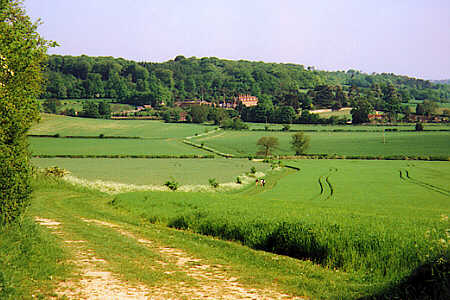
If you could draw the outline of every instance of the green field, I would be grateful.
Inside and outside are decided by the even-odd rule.
[[[113,155],[185,155],[189,154],[206,155],[211,153],[189,146],[175,139],[93,139],[71,138],[41,138],[29,137],[32,153],[36,155]]]
[[[250,247],[303,259],[308,259],[327,267],[354,274],[374,287],[385,287],[397,282],[422,265],[443,255],[448,257],[450,198],[450,165],[446,162],[360,161],[345,161],[325,160],[321,161],[290,161],[286,163],[299,167],[300,171],[282,171],[267,177],[267,184],[265,188],[252,186],[236,194],[137,192],[118,195],[113,202],[115,206],[125,209],[150,221],[225,239],[238,241]]]
[[[92,159],[88,158],[82,159],[58,158],[34,158],[33,163],[37,166],[43,168],[53,166],[57,166],[68,170],[75,176],[89,180],[96,180],[111,181],[121,183],[143,185],[161,185],[172,178],[183,185],[202,184],[207,186],[209,178],[215,178],[219,183],[230,182],[234,182],[237,176],[249,172],[251,167],[255,167],[258,172],[267,172],[270,166],[264,163],[250,161],[247,159],[179,159]]]
[[[214,127],[195,124],[183,124],[165,123],[161,121],[147,120],[114,120],[94,119],[70,117],[44,114],[43,113],[41,122],[35,125],[29,132],[29,134],[48,134],[53,135],[58,133],[62,136],[70,135],[83,136],[96,136],[103,134],[106,136],[127,136],[153,138],[182,138],[197,134],[201,134],[214,129]]]
[[[94,99],[96,100],[89,99],[91,100],[83,99],[59,99],[60,101],[61,106],[57,107],[59,111],[64,111],[68,109],[73,109],[78,112],[81,112],[83,109],[83,103],[87,102],[88,101],[93,101],[97,102],[102,101],[110,102],[111,112],[118,112],[135,109],[135,107],[131,105],[118,103],[111,103],[111,99]],[[40,101],[42,106],[42,103],[46,100],[42,99]]]
[[[361,155],[386,156],[389,155],[435,155],[450,156],[450,132],[385,132],[383,137],[383,132],[307,132],[305,134],[311,137],[310,146],[306,153],[318,154]],[[196,143],[203,143],[208,147],[213,148],[225,153],[229,153],[235,155],[255,155],[258,149],[256,144],[259,138],[263,136],[276,136],[279,140],[279,147],[274,153],[280,155],[292,155],[296,153],[291,149],[290,142],[293,132],[269,132],[247,131],[224,131],[203,137],[198,137],[191,140]]]

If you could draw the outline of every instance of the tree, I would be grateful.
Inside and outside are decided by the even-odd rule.
[[[42,105],[46,113],[57,114],[60,107],[61,107],[61,103],[60,100],[56,99],[48,99],[44,101]]]
[[[43,91],[42,67],[46,57],[47,48],[54,45],[41,38],[37,32],[38,23],[32,23],[30,19],[25,13],[21,2],[16,0],[0,0],[0,226],[18,220],[23,213],[30,204],[32,191],[31,182],[32,168],[30,164],[30,155],[27,142],[26,133],[31,126],[39,117],[38,103],[36,99]]]
[[[266,157],[271,154],[273,150],[274,150],[278,147],[279,143],[278,139],[276,137],[268,136],[264,136],[266,137],[261,137],[257,142],[257,146],[259,146],[260,150],[256,153],[259,155],[263,155]]]
[[[83,103],[83,112],[82,110],[81,115],[82,117],[93,118],[100,118],[100,115],[97,104],[95,102],[91,101],[87,101]]]
[[[111,108],[110,104],[105,101],[102,101],[98,103],[98,112],[101,117],[105,119],[109,119],[111,116]]]
[[[304,153],[305,153],[309,146],[310,139],[309,136],[305,136],[303,132],[298,132],[292,135],[292,137],[291,144],[292,148],[295,152],[296,155],[300,155]]]
[[[368,115],[373,109],[370,103],[366,100],[360,97],[354,101],[353,107],[351,111],[352,119],[352,123],[355,124],[367,123],[369,120]]]
[[[209,113],[209,107],[205,105],[193,105],[190,110],[190,113],[192,120],[193,123],[202,123],[206,121]]]

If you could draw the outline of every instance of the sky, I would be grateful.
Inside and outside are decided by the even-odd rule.
[[[226,59],[300,64],[318,69],[335,71],[353,69],[368,73],[392,73],[426,79],[450,79],[450,0],[238,0],[25,0],[24,4],[28,15],[34,20],[41,19],[43,23],[37,30],[46,39],[55,41],[61,46],[49,50],[49,54],[103,56],[120,57],[141,62],[161,62],[173,59],[178,55],[201,57],[216,57]]]

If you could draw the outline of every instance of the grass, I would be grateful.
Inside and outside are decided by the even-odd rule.
[[[192,159],[91,159],[87,158],[83,159],[51,158],[34,158],[33,163],[37,166],[43,168],[53,166],[57,166],[68,170],[75,176],[89,180],[99,180],[142,185],[162,185],[168,180],[172,178],[183,185],[208,184],[208,179],[215,178],[219,183],[228,182],[234,182],[236,177],[249,171],[251,167],[256,167],[257,171],[265,173],[269,169],[268,165],[263,163],[250,161],[247,159],[220,159],[222,158],[200,160]]]
[[[159,154],[176,155],[193,154],[204,155],[211,154],[200,149],[189,146],[175,139],[100,139],[44,138],[29,137],[32,153],[36,155],[90,155],[155,155]]]
[[[450,156],[450,132],[386,132],[384,135],[386,143],[383,143],[383,132],[309,132],[305,134],[311,137],[310,146],[306,153],[323,154],[352,155],[372,155],[376,156],[399,155],[437,155]],[[279,140],[279,147],[274,154],[283,155],[291,155],[295,154],[291,148],[290,141],[293,133],[285,132],[265,132],[243,131],[225,131],[212,135],[191,139],[196,143],[204,143],[205,146],[216,149],[222,152],[237,155],[254,155],[258,149],[256,144],[258,139],[263,136],[276,136]]]
[[[448,185],[450,178],[450,165],[446,162],[429,162],[377,161],[328,161],[301,161],[292,163],[302,171],[294,173],[277,173],[267,178],[268,188],[252,187],[237,194],[230,194],[138,192],[118,195],[113,202],[116,207],[122,208],[153,223],[159,223],[225,239],[238,241],[250,247],[303,259],[308,259],[331,269],[335,268],[355,276],[372,287],[383,289],[398,283],[422,265],[442,258],[448,262],[448,246],[450,242],[448,217],[450,210],[448,203],[450,192]]]
[[[141,237],[152,241],[152,245],[178,248],[189,254],[204,260],[208,264],[225,266],[228,275],[236,277],[243,284],[261,288],[274,287],[279,290],[292,295],[305,296],[317,299],[354,299],[378,290],[353,276],[344,272],[324,268],[310,261],[302,261],[261,251],[256,251],[235,243],[227,242],[189,232],[180,231],[152,224],[142,223],[141,217],[126,213],[108,204],[112,198],[99,193],[71,186],[61,182],[38,179],[35,184],[36,192],[30,214],[52,219],[62,223],[61,229],[68,238],[75,240],[86,240],[85,246],[95,251],[95,257],[104,259],[108,262],[109,270],[119,275],[121,279],[134,283],[144,283],[150,287],[162,284],[172,286],[176,292],[179,281],[190,283],[191,279],[187,276],[179,273],[169,274],[159,271],[161,267],[157,261],[165,261],[151,247],[144,247],[135,240],[120,235],[112,229],[87,224],[79,218],[97,219],[112,222]],[[170,261],[165,262],[171,268]]]
[[[31,299],[33,294],[35,298],[47,298],[51,296],[56,283],[67,275],[71,269],[67,262],[68,254],[62,248],[60,241],[36,224],[27,216],[21,223],[17,223],[6,227],[0,227],[0,299]]]
[[[182,138],[193,135],[205,133],[205,131],[210,131],[215,127],[195,124],[187,124],[165,123],[163,121],[145,120],[112,120],[94,119],[70,117],[46,114],[42,114],[41,121],[30,130],[28,134],[49,134],[53,135],[58,133],[62,136],[71,135],[77,135],[96,136],[103,134],[106,136],[136,136],[148,138]]]

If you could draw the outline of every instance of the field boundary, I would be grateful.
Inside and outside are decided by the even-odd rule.
[[[40,138],[52,138],[71,139],[142,139],[142,137],[134,136],[106,136],[101,134],[97,136],[60,136],[57,132],[57,134],[50,135],[46,134],[28,134],[27,137]]]
[[[32,157],[35,158],[72,158],[76,159],[91,158],[98,158],[121,159],[127,159],[131,158],[142,159],[173,159],[171,158],[180,159],[211,159],[215,157],[214,155],[200,155],[194,154],[172,155],[159,154],[153,155],[126,155],[122,154],[114,155],[89,155],[67,154],[59,155],[33,154]]]

